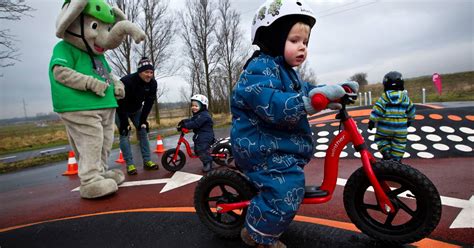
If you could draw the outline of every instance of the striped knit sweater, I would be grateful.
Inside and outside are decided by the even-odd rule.
[[[407,126],[407,122],[414,119],[415,113],[415,107],[405,91],[399,91],[389,90],[384,93],[375,103],[370,116],[370,120],[377,123],[377,132],[381,132],[388,131],[386,132],[406,131]]]

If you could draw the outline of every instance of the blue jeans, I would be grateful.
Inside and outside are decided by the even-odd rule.
[[[150,161],[150,149],[147,132],[146,133],[146,128],[141,128],[139,124],[141,113],[141,109],[136,112],[132,113],[127,113],[127,117],[131,120],[137,131],[137,135],[139,140],[140,149],[143,160],[144,163]],[[123,154],[124,159],[127,165],[135,164],[133,161],[133,157],[129,138],[129,134],[125,135],[120,135],[120,148]],[[115,123],[120,130],[120,121],[117,113],[115,117]]]

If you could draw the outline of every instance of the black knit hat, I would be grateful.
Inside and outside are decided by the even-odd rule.
[[[288,15],[290,16],[285,16],[277,20],[269,26],[260,31],[261,33],[259,43],[258,45],[263,52],[268,54],[272,56],[279,56],[284,54],[284,50],[287,37],[290,31],[294,24],[298,22],[302,22],[308,24],[310,27],[312,22],[309,18],[299,15]]]
[[[153,70],[154,72],[154,67],[151,61],[151,60],[146,57],[142,57],[139,62],[137,66],[137,71],[138,73],[142,72],[146,70]]]

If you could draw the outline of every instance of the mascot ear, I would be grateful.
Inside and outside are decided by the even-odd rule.
[[[56,24],[56,36],[61,39],[64,38],[65,31],[69,28],[69,27],[85,8],[88,2],[88,0],[65,0],[65,2],[57,19]]]
[[[123,20],[127,20],[126,15],[116,6],[115,5],[112,9],[114,12],[116,18],[116,22],[123,21]]]

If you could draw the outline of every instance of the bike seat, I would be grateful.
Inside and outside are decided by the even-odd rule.
[[[324,190],[321,190],[319,186],[309,185],[307,186],[305,186],[305,192],[304,197],[307,198],[323,197],[328,195],[328,192]]]

